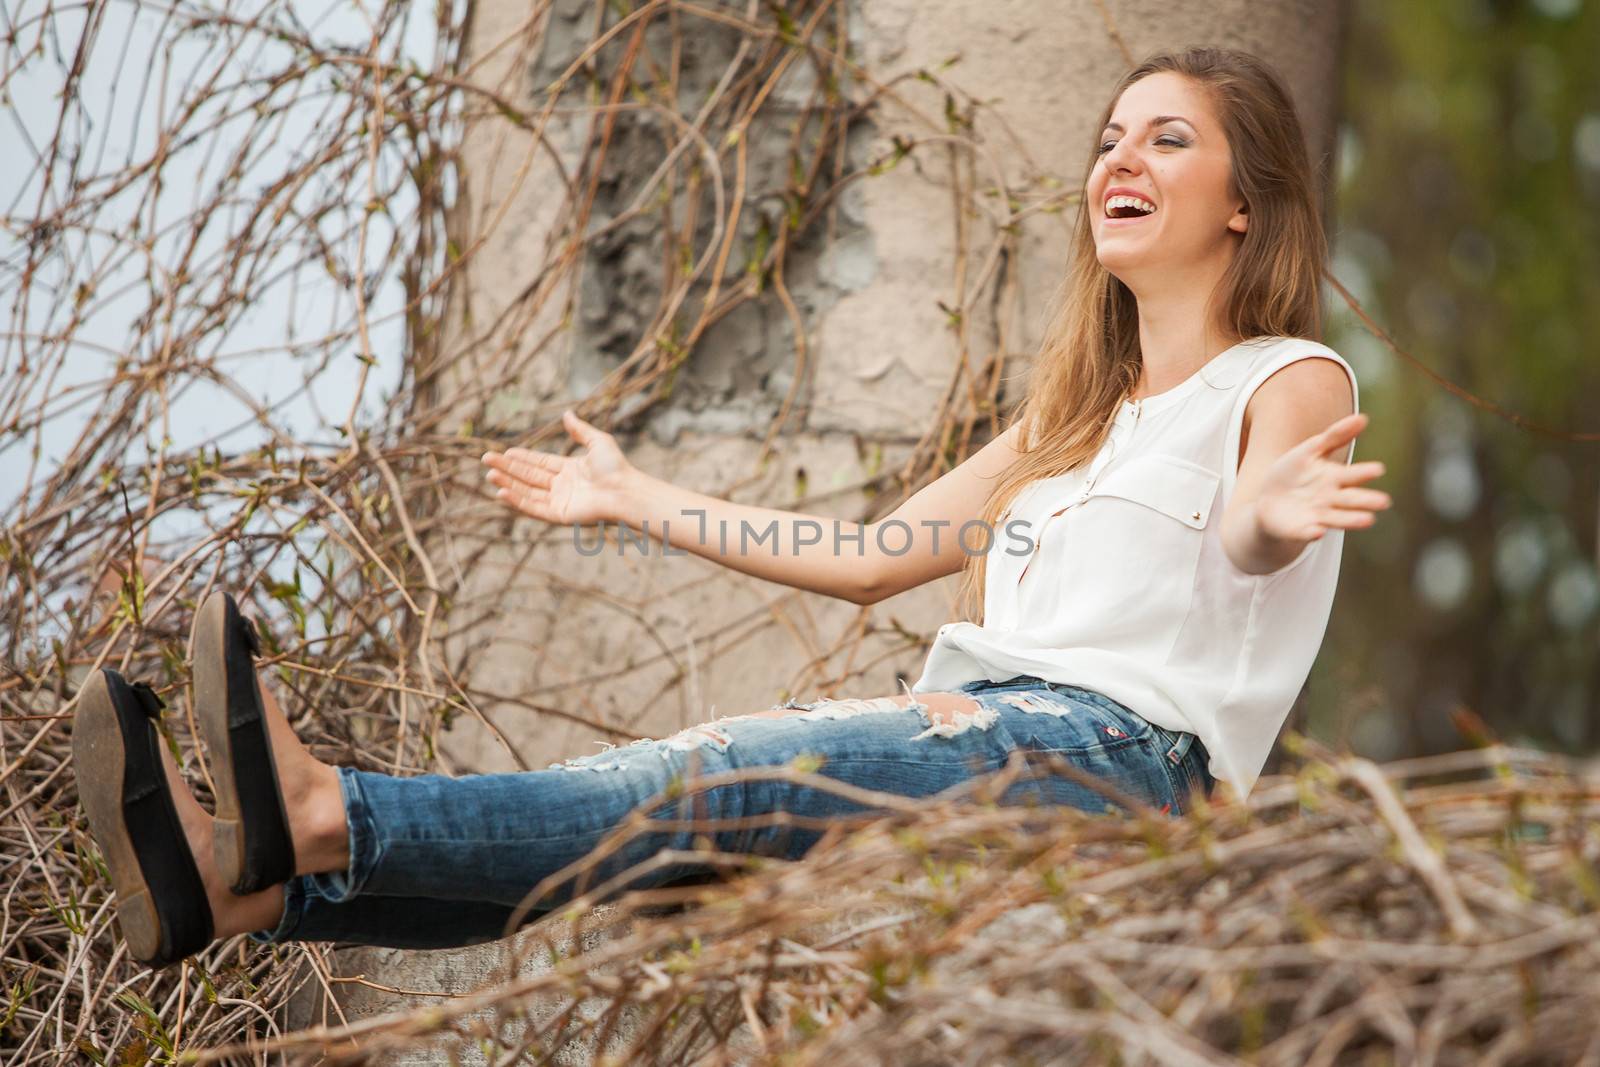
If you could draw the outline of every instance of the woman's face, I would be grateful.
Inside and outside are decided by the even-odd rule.
[[[1230,197],[1231,154],[1206,92],[1183,75],[1164,72],[1144,77],[1127,88],[1117,102],[1106,128],[1100,132],[1100,151],[1086,185],[1086,208],[1100,264],[1137,292],[1139,279],[1177,278],[1190,273],[1210,274],[1210,263],[1226,264],[1248,222],[1242,199]],[[1125,195],[1140,199],[1145,215],[1119,196]]]

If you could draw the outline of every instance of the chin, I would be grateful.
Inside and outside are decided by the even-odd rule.
[[[1097,258],[1102,267],[1126,284],[1126,277],[1137,272],[1145,258],[1136,253],[1129,253],[1122,250],[1113,251],[1109,253],[1097,248]]]

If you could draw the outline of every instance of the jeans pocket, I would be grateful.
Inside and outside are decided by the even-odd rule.
[[[1070,753],[1080,756],[1135,749],[1149,742],[1148,726],[1139,727],[1102,706],[1062,687],[1038,683],[1031,685],[1008,685],[971,695],[999,715],[1016,745],[1031,751]]]
[[[1098,692],[1077,687],[1055,684],[1052,689],[1075,700],[1080,706],[1089,708],[1102,719],[1100,731],[1110,743],[1144,743],[1151,758],[1160,763],[1162,772],[1149,782],[1156,788],[1164,781],[1168,792],[1162,803],[1170,801],[1170,809],[1174,817],[1185,814],[1192,808],[1191,793],[1197,787],[1209,794],[1209,788],[1202,780],[1203,748],[1192,732],[1168,729],[1153,723],[1124,705]]]
[[[1132,742],[1150,738],[1155,727],[1152,723],[1125,706],[1098,692],[1075,686],[1050,683],[1049,689],[1076,702],[1080,706],[1089,710],[1101,723],[1101,733],[1107,739],[1124,742]]]

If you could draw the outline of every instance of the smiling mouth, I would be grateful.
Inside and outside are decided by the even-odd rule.
[[[1104,207],[1104,215],[1108,221],[1136,220],[1155,214],[1156,208],[1153,203],[1140,197],[1119,194],[1108,198]]]

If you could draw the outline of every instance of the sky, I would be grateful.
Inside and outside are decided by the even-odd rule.
[[[37,369],[50,350],[37,337],[65,329],[74,304],[54,294],[88,292],[74,344],[49,385],[39,380],[26,405],[51,411],[37,436],[0,435],[0,516],[9,513],[27,481],[30,451],[38,445],[43,474],[77,439],[118,359],[146,362],[162,356],[159,330],[137,341],[133,321],[148,308],[151,280],[169,274],[192,227],[182,224],[247,142],[257,149],[244,160],[238,198],[214,215],[198,241],[194,262],[214,264],[230,252],[229,238],[257,207],[250,196],[293,168],[325,117],[328,94],[302,96],[268,123],[274,138],[248,134],[257,115],[201,111],[188,128],[217,127],[174,151],[156,197],[145,179],[109,200],[88,227],[73,226],[24,294],[20,281],[32,219],[51,216],[63,201],[65,166],[47,188],[45,159],[63,112],[62,89],[91,11],[22,0],[0,10],[0,34],[15,34],[19,44],[3,53],[0,142],[0,270],[9,319],[0,340],[0,379],[16,388],[25,366]],[[291,48],[264,33],[237,34],[245,45],[228,56],[222,35],[179,32],[183,15],[218,8],[166,8],[117,0],[102,6],[62,140],[81,152],[79,176],[100,182],[152,158],[163,130],[210,76],[241,80],[284,68]],[[363,369],[356,342],[317,345],[317,339],[354,323],[353,295],[323,270],[286,268],[312,244],[311,223],[262,274],[273,279],[228,328],[208,334],[201,356],[214,356],[227,375],[256,401],[280,405],[274,420],[301,441],[339,443],[333,428],[345,422]],[[197,375],[172,375],[171,418],[164,432],[178,450],[212,442],[228,452],[254,447],[266,434],[235,394]],[[404,338],[400,282],[391,277],[376,289],[369,307],[372,366],[362,418],[379,419],[400,380]],[[290,2],[252,8],[301,27],[321,44],[365,50],[372,30],[360,5]],[[402,241],[416,200],[403,183],[385,212],[372,216],[366,262],[376,265],[400,224]],[[431,5],[420,5],[394,37],[402,57],[431,68],[436,40]],[[364,170],[348,193],[355,211],[367,200]],[[129,239],[137,217],[140,234],[161,234],[147,249]],[[336,251],[345,262],[356,261],[355,240],[346,237]],[[349,226],[349,218],[327,220],[322,240]],[[307,191],[308,200],[327,198],[326,187]],[[219,96],[231,106],[243,93]],[[206,293],[207,279],[189,292]],[[230,4],[229,15],[250,17]]]

